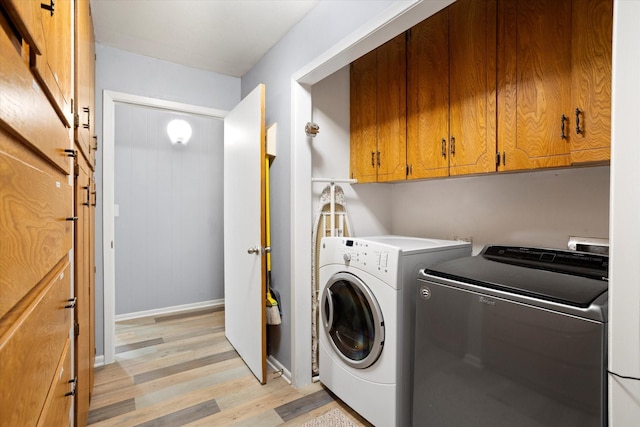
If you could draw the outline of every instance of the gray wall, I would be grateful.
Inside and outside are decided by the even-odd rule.
[[[101,192],[102,178],[102,90],[109,90],[223,110],[231,110],[240,100],[240,79],[183,66],[151,58],[96,44],[96,134],[98,135],[99,147],[97,154],[96,181],[99,193]],[[103,293],[102,233],[102,202],[99,194],[97,199],[96,220],[96,343],[97,356],[104,354]]]
[[[242,93],[243,97],[260,83],[266,83],[266,118],[267,124],[278,122],[277,157],[273,163],[271,179],[273,188],[272,199],[272,267],[273,287],[279,291],[282,299],[283,317],[279,331],[273,331],[270,337],[270,353],[289,370],[291,366],[291,261],[290,203],[291,193],[290,181],[291,177],[290,123],[291,113],[291,76],[302,67],[384,10],[394,2],[389,0],[345,0],[343,1],[322,1],[252,68],[242,79]]]
[[[123,104],[115,106],[115,202],[120,213],[115,219],[115,298],[115,314],[120,315],[224,298],[223,227],[223,120],[175,113],[152,108]],[[167,125],[174,118],[186,120],[194,131],[188,144],[171,144],[166,131]]]

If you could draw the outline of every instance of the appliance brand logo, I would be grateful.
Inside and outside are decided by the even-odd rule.
[[[426,300],[430,299],[431,295],[431,290],[426,286],[422,286],[419,292],[421,297]]]
[[[479,298],[479,302],[490,306],[494,306],[496,305],[496,301],[483,296],[480,296]]]

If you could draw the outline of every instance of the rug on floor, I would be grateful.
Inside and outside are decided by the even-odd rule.
[[[303,427],[357,427],[340,408],[336,408],[303,424]]]

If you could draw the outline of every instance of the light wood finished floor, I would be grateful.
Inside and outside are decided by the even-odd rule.
[[[357,426],[371,426],[319,383],[297,390],[270,368],[267,385],[260,385],[224,336],[224,311],[218,308],[188,313],[118,322],[116,326],[116,362],[96,369],[89,419],[91,426],[247,426],[298,426],[335,408],[341,408]]]

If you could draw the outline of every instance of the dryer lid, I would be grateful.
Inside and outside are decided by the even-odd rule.
[[[480,286],[491,288],[578,307],[587,307],[608,289],[608,256],[596,254],[537,248],[487,245],[479,255],[454,260],[442,263],[425,270],[426,274],[460,281]]]

